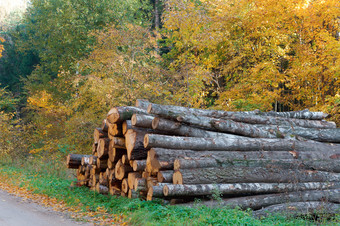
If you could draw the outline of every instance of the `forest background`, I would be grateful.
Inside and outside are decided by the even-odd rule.
[[[93,129],[99,125],[112,106],[133,105],[136,99],[147,99],[154,103],[173,104],[191,107],[237,111],[258,109],[264,111],[283,111],[307,109],[329,113],[339,127],[340,120],[340,2],[336,0],[290,0],[282,1],[260,0],[98,0],[31,0],[25,11],[8,13],[4,7],[0,9],[0,151],[1,159],[8,158],[13,161],[30,158],[59,159],[70,153],[90,153]]]

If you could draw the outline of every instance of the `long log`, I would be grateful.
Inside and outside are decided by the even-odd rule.
[[[152,201],[154,197],[164,197],[163,191],[163,187],[167,184],[160,184],[155,186],[151,186],[148,188],[147,197],[147,201]]]
[[[90,157],[91,155],[74,154],[69,154],[67,157],[66,163],[68,168],[75,169],[79,169],[77,168],[81,165],[81,161],[83,157]]]
[[[132,126],[146,128],[152,128],[152,122],[154,118],[154,116],[150,115],[138,114],[134,114],[131,119],[131,122]]]
[[[116,107],[111,109],[108,113],[107,118],[108,122],[113,123],[121,123],[126,120],[130,120],[133,114],[137,113],[142,114],[147,114],[147,111],[143,109],[135,107],[130,106],[127,106],[123,107]]]
[[[287,159],[281,159],[265,160],[261,159],[253,160],[239,160],[223,159],[219,158],[217,159],[208,156],[203,158],[194,158],[190,159],[186,158],[176,159],[173,164],[174,170],[185,169],[199,168],[220,167],[229,167],[233,166],[236,167],[240,166],[261,167],[277,167],[293,169],[305,169],[326,171],[331,172],[340,173],[340,160],[332,160],[334,159],[326,160],[309,160]]]
[[[282,126],[264,125],[256,125],[258,128],[276,133],[290,134],[302,137],[307,139],[319,141],[323,142],[327,142],[340,143],[340,128],[328,129],[307,128],[297,127]]]
[[[340,189],[340,182],[307,182],[305,183],[245,183],[223,184],[189,184],[185,185],[179,184],[171,184],[164,186],[163,191],[165,196],[177,197],[194,196],[198,196],[211,195],[215,193],[218,193],[222,195],[235,195],[254,194],[277,193],[282,193],[299,191],[320,190],[331,189],[335,188]],[[215,205],[215,203],[207,201],[201,204],[208,205]]]
[[[222,159],[222,161],[234,160],[268,160],[289,159],[312,160],[336,160],[340,159],[340,155],[336,155],[332,153],[325,152],[321,150],[319,152],[299,151],[300,152],[292,151],[199,151],[189,150],[169,149],[157,148],[153,148],[149,150],[149,153],[154,151],[154,156],[160,161],[166,161],[173,162],[179,158],[203,158],[210,157],[216,159]]]
[[[273,214],[278,214],[286,216],[294,217],[303,215],[322,214],[339,214],[340,212],[340,204],[331,203],[323,202],[318,202],[314,201],[316,202],[299,202],[280,204],[270,206],[253,212],[253,216],[258,218],[265,217],[266,217]]]
[[[173,176],[173,184],[199,184],[222,183],[269,183],[310,182],[340,182],[340,174],[320,171],[302,170],[261,167],[218,167],[214,168],[186,169],[176,171]]]
[[[251,112],[229,112],[197,109],[187,108],[176,106],[168,106],[164,105],[150,104],[148,108],[148,113],[154,114],[166,118],[170,119],[174,119],[180,121],[203,127],[211,128],[211,124],[221,123],[222,122],[232,118],[241,120],[241,119],[249,117],[259,118],[257,123],[266,124],[281,124],[291,126],[297,126],[313,128],[337,128],[334,122],[319,121],[313,120],[305,120],[299,119],[278,117],[264,116],[260,116],[256,115],[257,111]]]
[[[155,117],[152,122],[152,128],[155,129],[165,131],[172,135],[184,136],[195,137],[206,137],[219,138],[217,137],[234,138],[239,137],[239,136],[231,134],[214,132],[213,131],[209,131],[190,126],[184,125],[183,123],[165,119],[157,117]]]
[[[133,162],[132,166],[134,171],[144,171],[146,166],[146,160],[133,160]]]
[[[140,108],[146,110],[147,110],[148,107],[150,103],[147,99],[137,99],[136,102],[135,106],[138,108]]]
[[[328,114],[321,112],[311,112],[307,109],[300,111],[281,112],[269,111],[271,112],[257,112],[258,115],[266,116],[281,117],[291,118],[304,119],[317,120],[321,120],[329,116],[328,115]]]
[[[222,206],[229,206],[234,208],[238,206],[242,209],[246,209],[250,208],[256,210],[269,206],[284,203],[299,202],[322,201],[337,203],[340,203],[340,186],[336,189],[324,190],[313,190],[284,193],[274,194],[270,194],[251,196],[241,197],[228,199],[218,202],[220,203],[212,202],[204,202],[200,203],[204,205],[215,206],[215,205]]]
[[[209,138],[187,137],[170,136],[154,134],[146,134],[144,138],[144,147],[148,149],[153,148],[187,149],[196,150],[212,150],[235,151],[256,151],[260,150],[269,151],[303,151],[307,150],[310,152],[326,151],[335,154],[340,154],[340,145],[334,144],[329,144],[313,141],[302,141],[295,139],[270,139],[260,138],[256,139],[252,138]]]

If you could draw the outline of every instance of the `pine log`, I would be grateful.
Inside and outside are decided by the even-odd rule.
[[[134,114],[131,119],[131,122],[132,126],[146,128],[152,128],[152,124],[153,120],[155,117],[151,115],[139,114]]]
[[[100,138],[98,141],[97,151],[99,159],[100,158],[106,158],[108,157],[109,147],[110,139],[106,138]]]
[[[317,120],[321,120],[329,116],[328,115],[328,114],[321,112],[311,112],[307,109],[300,111],[281,112],[269,111],[271,112],[260,112],[260,111],[256,114],[264,116],[283,117],[290,118],[304,119]]]
[[[133,160],[132,166],[134,171],[141,171],[145,170],[146,164],[146,160]]]
[[[270,183],[309,182],[340,182],[340,174],[320,171],[302,170],[259,167],[220,167],[216,168],[187,169],[176,171],[173,176],[173,184],[199,184],[222,183]]]
[[[214,206],[216,205],[221,206],[227,206],[235,208],[237,206],[244,210],[250,208],[256,210],[269,206],[284,203],[299,202],[322,201],[337,203],[340,203],[340,186],[336,189],[324,190],[318,190],[298,191],[286,193],[272,194],[268,194],[252,196],[241,197],[228,199],[221,201],[217,204],[216,202],[202,202],[201,204],[205,205]]]
[[[142,177],[141,172],[130,172],[129,174],[128,172],[127,183],[128,181],[128,186],[130,189],[134,189],[134,185],[135,185],[136,178],[140,178]]]
[[[108,122],[112,123],[116,123],[120,122],[121,123],[126,120],[130,120],[132,116],[134,113],[147,114],[147,111],[143,109],[135,107],[130,106],[126,106],[124,107],[116,107],[111,109],[108,114],[107,117]]]
[[[185,169],[199,168],[220,167],[235,167],[239,166],[264,167],[277,167],[293,169],[305,169],[326,171],[331,172],[340,173],[340,160],[332,160],[334,159],[326,160],[309,160],[287,159],[280,159],[266,160],[262,159],[252,160],[242,160],[220,159],[221,158],[216,159],[208,156],[203,158],[191,158],[193,159],[186,158],[176,159],[174,162],[174,170]]]
[[[157,178],[158,182],[163,183],[172,183],[173,181],[172,179],[174,172],[173,170],[167,170],[165,171],[159,171],[157,174]]]
[[[215,193],[218,193],[222,195],[235,195],[254,194],[277,193],[282,193],[298,191],[321,190],[336,188],[340,188],[340,182],[308,182],[304,183],[246,183],[224,184],[189,184],[185,185],[177,184],[170,184],[164,187],[163,192],[165,196],[177,197],[194,196],[198,196],[211,195]],[[202,204],[210,204],[208,202],[204,203]]]
[[[301,151],[298,152],[294,151],[250,151],[252,152],[246,151],[202,151],[184,150],[156,148],[153,148],[149,150],[149,153],[154,151],[154,156],[160,161],[174,161],[179,158],[204,158],[208,157],[212,158],[226,162],[229,160],[270,160],[289,159],[312,160],[336,160],[340,159],[340,155],[336,155],[332,153],[325,152],[321,150],[317,152]]]
[[[182,123],[169,120],[157,117],[155,117],[152,122],[152,128],[158,130],[165,131],[172,135],[182,136],[199,137],[209,137],[216,138],[220,137],[231,138],[235,138],[239,137],[239,136],[231,134],[214,132],[213,131],[209,131],[190,126],[185,125]]]
[[[103,129],[101,128],[95,128],[94,131],[94,136],[93,134],[94,138],[94,143],[98,143],[98,142],[100,138],[107,138],[108,136],[107,132],[103,131]]]
[[[90,157],[91,155],[72,154],[69,154],[67,157],[67,161],[66,161],[68,169],[69,168],[74,169],[79,169],[77,168],[81,165],[81,161],[83,157]]]
[[[335,214],[339,214],[340,212],[340,204],[331,203],[323,202],[318,202],[314,201],[316,202],[299,202],[280,204],[270,206],[253,212],[253,216],[258,218],[265,217],[266,217],[273,214],[279,214],[285,216],[294,217],[303,215],[322,214],[328,214],[326,215]]]
[[[102,131],[106,132],[107,134],[108,130],[108,123],[106,119],[104,119],[101,126]]]
[[[148,100],[144,99],[137,99],[136,102],[135,106],[138,108],[140,108],[146,110],[147,110],[148,107],[150,103]]]
[[[133,128],[131,120],[127,120],[123,122],[122,127],[122,132],[124,136],[129,129],[133,129],[134,127]]]
[[[133,171],[132,167],[128,165],[124,165],[121,160],[119,160],[116,165],[115,168],[115,175],[116,179],[121,180],[124,178],[126,178],[128,175],[128,173]]]
[[[161,135],[155,134],[146,134],[144,138],[144,147],[148,149],[153,148],[187,149],[196,150],[212,150],[235,151],[257,151],[261,150],[268,151],[300,151],[319,152],[320,150],[335,154],[340,154],[340,145],[323,143],[314,141],[302,141],[295,139],[270,139],[260,138],[256,139],[252,138],[215,138],[217,139],[211,138],[183,137]]]
[[[290,134],[302,137],[307,139],[319,141],[323,142],[327,142],[340,143],[340,128],[328,129],[308,128],[298,127],[271,125],[256,125],[256,127],[257,127],[264,130],[271,131],[277,133]]]

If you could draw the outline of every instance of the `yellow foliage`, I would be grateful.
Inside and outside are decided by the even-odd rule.
[[[0,59],[2,57],[2,53],[4,49],[3,45],[0,44]],[[5,41],[1,36],[0,38],[0,43]]]

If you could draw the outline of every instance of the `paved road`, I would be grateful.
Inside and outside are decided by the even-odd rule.
[[[63,226],[75,226],[84,225],[88,226],[92,224],[79,223],[71,220],[66,214],[54,211],[50,208],[47,208],[31,202],[25,200],[25,201],[21,198],[10,194],[0,189],[0,226]]]

